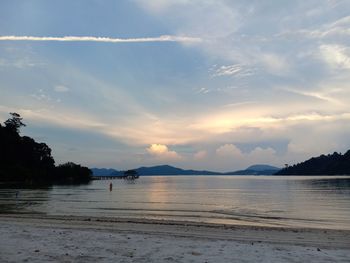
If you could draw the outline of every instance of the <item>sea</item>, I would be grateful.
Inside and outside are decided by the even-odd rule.
[[[327,229],[345,229],[350,230],[350,176],[142,176],[135,180],[114,179],[110,180],[95,180],[86,185],[66,185],[47,187],[36,189],[0,185],[0,213],[29,213],[51,215],[71,215],[78,216],[150,219],[199,222],[233,225],[251,225],[260,226],[322,228]],[[110,182],[113,186],[110,192]]]

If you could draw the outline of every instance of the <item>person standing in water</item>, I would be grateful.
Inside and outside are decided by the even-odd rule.
[[[112,191],[113,185],[111,181],[109,185],[109,190]]]

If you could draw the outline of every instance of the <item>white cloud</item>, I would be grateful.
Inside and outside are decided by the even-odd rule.
[[[269,147],[267,148],[255,147],[252,151],[248,152],[243,152],[234,144],[225,144],[216,149],[216,156],[214,156],[214,161],[217,166],[218,164],[218,169],[223,171],[243,169],[253,164],[267,164],[278,165],[282,162],[280,156],[277,155],[275,150]]]
[[[232,144],[226,144],[221,146],[216,150],[216,154],[221,157],[233,157],[240,160],[244,160],[246,161],[250,159],[251,162],[259,163],[259,162],[263,161],[268,161],[274,158],[275,158],[276,151],[274,149],[270,148],[265,148],[257,147],[250,152],[248,153],[243,153],[236,145]]]
[[[176,160],[181,159],[181,157],[177,152],[169,150],[169,149],[166,145],[160,144],[152,144],[146,149],[148,153],[155,157],[160,159],[171,160]]]
[[[253,68],[262,74],[261,78],[267,81],[276,76],[288,78],[283,81],[294,82],[298,80],[307,79],[307,73],[317,69],[319,62],[308,56],[308,68],[298,71],[299,66],[306,63],[305,59],[300,59],[299,54],[314,51],[316,45],[329,43],[342,43],[346,46],[347,38],[350,34],[350,16],[343,17],[347,10],[350,11],[350,5],[345,1],[340,1],[335,4],[331,1],[326,0],[306,2],[302,1],[294,1],[287,4],[283,4],[272,1],[263,2],[255,1],[248,3],[244,1],[205,0],[181,1],[156,1],[138,0],[137,3],[163,20],[166,26],[168,21],[172,29],[177,33],[200,37],[203,41],[197,45],[209,58],[221,59],[235,64],[231,66],[224,65],[215,72],[213,76],[238,76],[243,70],[237,66],[245,65],[250,76]],[[343,53],[336,55],[336,63],[341,64],[346,67],[348,63]],[[323,71],[314,77],[321,81]],[[177,21],[175,28],[173,21]]]
[[[222,66],[218,69],[217,69],[213,75],[214,76],[219,76],[232,75],[236,74],[242,70],[241,66],[237,65],[232,65],[228,66]]]
[[[231,65],[224,65],[218,68],[214,66],[212,70],[213,71],[214,71],[212,75],[213,77],[228,76],[232,76],[236,78],[239,78],[248,77],[252,75],[253,75],[254,71],[253,69],[248,69],[250,68],[246,66],[241,64],[235,64]]]
[[[202,40],[197,37],[182,36],[166,35],[161,35],[163,36],[155,37],[133,38],[115,38],[105,37],[83,36],[72,36],[54,37],[50,36],[48,37],[26,36],[0,36],[0,41],[48,41],[71,42],[97,42],[120,43],[128,43],[151,42],[199,42]]]
[[[233,144],[226,144],[221,146],[216,150],[216,154],[222,157],[234,157],[241,156],[242,153],[241,153],[240,149]]]
[[[68,92],[69,90],[69,88],[65,86],[61,85],[58,85],[54,87],[54,89],[56,92],[65,93],[63,92]]]
[[[344,46],[338,45],[322,45],[321,44],[320,49],[321,56],[327,64],[333,68],[338,69],[350,69],[350,48]]]

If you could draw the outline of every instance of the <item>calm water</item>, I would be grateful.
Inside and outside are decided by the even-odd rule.
[[[51,215],[76,215],[93,216],[149,218],[194,221],[233,224],[266,225],[271,226],[316,227],[342,229],[350,229],[350,177],[306,177],[246,176],[157,176],[152,177],[142,177],[134,181],[119,180],[93,181],[90,185],[78,186],[57,186],[47,189],[0,189],[0,212],[13,211],[41,213]],[[109,182],[113,182],[113,191],[109,191]],[[20,192],[16,199],[16,191]]]

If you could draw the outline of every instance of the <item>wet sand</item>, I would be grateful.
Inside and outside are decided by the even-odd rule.
[[[156,220],[63,216],[49,216],[34,214],[0,214],[0,262],[350,262],[350,231],[346,230],[275,228],[271,227],[239,226]]]

